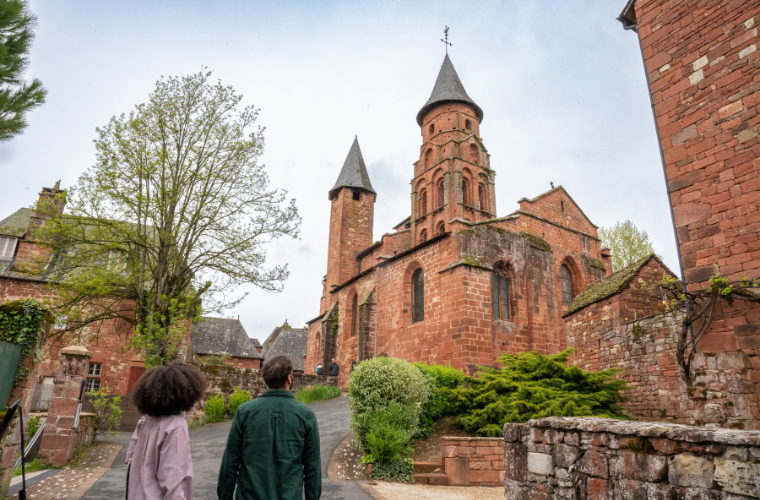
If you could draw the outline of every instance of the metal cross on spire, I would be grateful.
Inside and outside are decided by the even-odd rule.
[[[442,42],[445,43],[446,49],[446,54],[447,52],[448,46],[453,46],[453,44],[449,42],[448,41],[448,34],[449,28],[450,27],[446,26],[444,31],[445,37],[445,39],[441,39]]]

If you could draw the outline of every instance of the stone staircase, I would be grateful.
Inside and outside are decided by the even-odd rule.
[[[413,476],[417,484],[424,484],[449,486],[449,479],[445,472],[445,465],[441,462],[414,462],[414,472]]]

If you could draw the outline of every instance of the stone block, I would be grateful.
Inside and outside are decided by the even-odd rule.
[[[504,429],[503,433],[504,437],[504,441],[508,443],[517,442],[521,440],[522,431],[527,427],[523,424],[516,424],[508,423],[504,425]]]
[[[505,499],[525,499],[534,498],[533,493],[530,487],[526,485],[519,481],[509,479],[505,479]]]
[[[556,467],[562,467],[566,468],[571,466],[579,458],[582,453],[582,451],[577,447],[564,444],[556,444],[552,453],[553,460]]]
[[[623,457],[625,478],[649,482],[660,482],[667,478],[668,474],[668,465],[666,457],[642,453],[635,453],[631,451],[623,451]]]
[[[669,457],[668,479],[672,485],[701,488],[710,488],[713,480],[714,464],[709,460],[701,457],[688,455],[678,455]]]
[[[688,452],[696,454],[709,455],[721,455],[724,451],[725,446],[718,443],[693,443],[684,441],[682,444],[683,449]]]
[[[564,443],[573,446],[579,446],[580,444],[580,436],[578,433],[572,432],[566,432],[564,438]]]
[[[725,413],[721,405],[716,403],[706,403],[704,409],[704,421],[711,423],[723,423],[726,419]]]
[[[543,443],[543,439],[544,429],[540,428],[533,427],[530,431],[530,439],[534,444],[538,444]]]
[[[469,463],[469,468],[472,470],[491,470],[492,468],[492,462],[488,461],[476,461],[470,460]]]
[[[592,450],[587,450],[583,456],[577,463],[576,469],[580,472],[587,474],[590,476],[606,479],[608,478],[608,465],[607,458],[602,453]]]
[[[587,483],[587,496],[588,500],[613,500],[613,490],[610,481],[603,479],[589,477]]]
[[[744,495],[751,497],[760,497],[760,464],[756,464],[744,461],[732,460],[728,460],[721,458],[716,458],[715,463],[714,480],[722,487],[723,491]]]
[[[470,477],[469,460],[465,458],[444,458],[446,476],[448,477],[449,485],[454,486],[469,486]]]
[[[666,438],[654,438],[650,440],[654,448],[659,452],[666,455],[677,454],[682,451],[682,446],[678,441],[674,441]]]
[[[727,397],[726,411],[729,418],[740,419],[751,419],[750,404],[750,400],[748,394],[732,394]]]
[[[749,456],[749,451],[747,447],[733,446],[727,446],[722,458],[726,460],[740,460],[747,461]]]
[[[504,465],[505,477],[517,481],[523,481],[526,479],[528,470],[527,463],[527,450],[524,445],[517,443],[508,443],[505,445],[504,456]]]
[[[457,457],[459,449],[459,447],[457,446],[443,446],[443,450],[442,450],[444,459],[445,458],[450,458]]]
[[[527,455],[527,470],[532,473],[541,475],[552,476],[554,475],[554,467],[552,457],[551,455],[542,453],[533,453],[529,452]],[[505,468],[506,466],[506,460],[505,462]]]
[[[646,483],[639,481],[625,479],[613,481],[614,495],[614,500],[640,500],[647,499],[648,492]]]
[[[489,470],[471,470],[469,476],[469,484],[474,485],[482,483],[499,483],[505,479],[501,476],[501,471]]]
[[[725,391],[731,394],[751,394],[755,392],[754,384],[750,381],[744,379],[737,375],[729,377],[726,381],[726,386]]]

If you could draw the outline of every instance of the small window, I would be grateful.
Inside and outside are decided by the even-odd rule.
[[[499,266],[494,271],[492,275],[492,308],[494,318],[509,320],[511,319],[510,308],[509,304],[511,280],[507,277],[507,273],[503,266]]]
[[[442,221],[438,223],[436,230],[436,234],[439,235],[444,233],[445,231],[445,223]]]
[[[426,241],[427,239],[427,233],[426,229],[422,229],[420,233],[419,240],[420,243]]]
[[[101,386],[101,382],[99,378],[87,378],[86,381],[85,392],[88,393],[95,391],[99,391]]]
[[[471,122],[468,118],[466,121],[465,119],[465,130],[470,131],[471,131],[472,127],[471,126]]]
[[[434,124],[431,124],[429,127],[429,135],[433,136],[432,135],[434,134],[434,130],[435,130]]]
[[[15,238],[7,237],[0,236],[0,260],[12,260],[15,248],[16,240]]]
[[[445,199],[444,188],[444,180],[440,179],[437,184],[438,204],[439,208],[444,206]]]
[[[102,363],[90,363],[88,368],[88,372],[87,375],[90,376],[94,376],[98,377],[101,375]]]
[[[358,312],[357,295],[354,295],[352,302],[352,317],[351,336],[355,336],[357,332]]]
[[[470,204],[470,198],[468,193],[469,189],[469,183],[467,179],[463,178],[462,181],[462,203],[466,205]]]
[[[478,188],[479,202],[480,208],[483,212],[488,210],[485,188],[483,184],[479,184]]]
[[[428,149],[425,153],[424,160],[424,164],[425,168],[431,167],[432,163],[432,149]]]
[[[571,274],[567,266],[563,264],[560,269],[560,273],[562,296],[562,300],[563,306],[567,306],[571,303],[573,298],[572,287],[572,279]]]
[[[561,203],[561,211],[564,212],[565,210],[564,201],[559,202]]]
[[[420,268],[415,271],[412,276],[412,322],[415,323],[424,320],[424,271]]]
[[[472,163],[477,164],[479,159],[480,154],[479,149],[477,145],[473,143],[474,144],[470,144],[469,149],[469,159]]]
[[[426,214],[427,214],[427,194],[426,190],[423,190],[420,196],[420,206],[419,210],[418,217],[420,217]]]
[[[361,196],[361,192],[357,190],[353,190],[353,194],[352,196],[353,200],[358,201],[360,201]]]

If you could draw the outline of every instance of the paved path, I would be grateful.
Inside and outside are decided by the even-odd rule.
[[[322,498],[328,500],[371,500],[372,497],[356,484],[351,482],[332,482],[327,477],[327,465],[333,451],[349,432],[350,415],[346,396],[316,403],[310,405],[317,417],[320,432],[323,485]],[[199,500],[215,499],[218,473],[225,444],[230,426],[229,422],[201,427],[190,432],[191,450],[193,461],[195,498]],[[124,492],[125,470],[124,460],[126,453],[126,445],[114,462],[112,468],[101,477],[99,481],[81,498],[89,500],[110,500],[123,497]],[[120,432],[116,439],[120,442],[128,442],[129,434]]]

